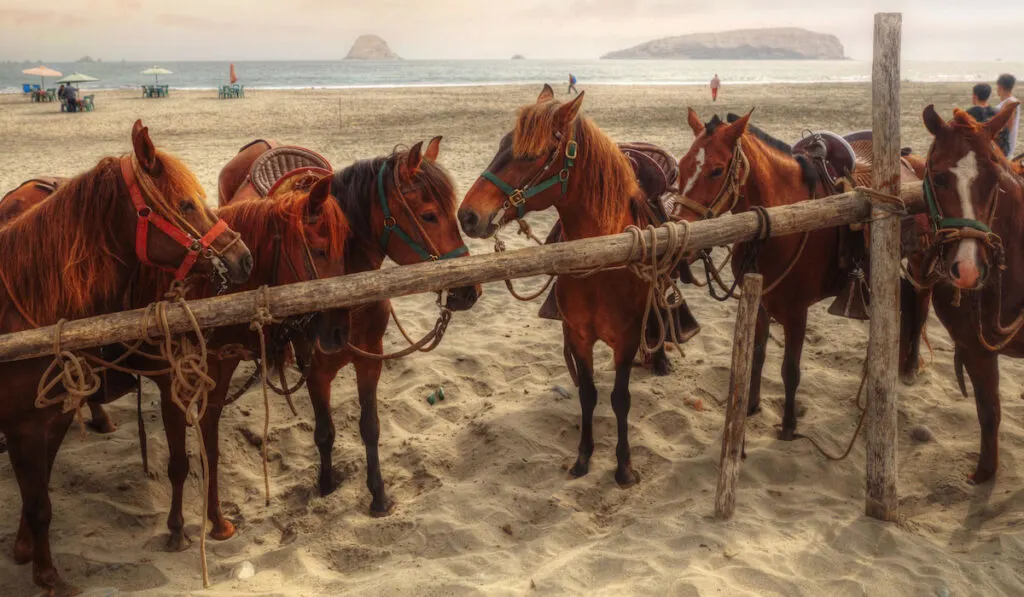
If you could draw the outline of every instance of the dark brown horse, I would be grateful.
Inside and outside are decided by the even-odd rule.
[[[683,197],[680,215],[690,221],[717,216],[730,211],[734,213],[794,203],[828,195],[823,181],[810,161],[795,157],[789,145],[772,137],[749,123],[750,114],[724,122],[716,116],[704,125],[691,108],[687,118],[696,140],[680,162],[680,181]],[[833,228],[767,239],[759,248],[743,242],[734,247],[731,265],[737,279],[754,268],[764,275],[766,286],[757,322],[749,408],[752,414],[760,409],[760,389],[770,315],[783,326],[785,334],[785,353],[782,370],[786,398],[779,439],[794,439],[797,424],[796,395],[800,380],[800,367],[809,307],[822,300],[836,296],[848,286],[850,272],[859,264],[842,265],[843,231]],[[913,305],[913,301],[903,305],[904,310]]]
[[[350,222],[354,238],[344,258],[347,273],[378,270],[386,257],[402,265],[469,254],[456,223],[454,186],[447,172],[437,163],[442,137],[434,137],[424,149],[422,142],[387,156],[361,161],[334,173],[332,192]],[[370,515],[385,516],[392,511],[393,504],[386,492],[381,472],[378,449],[380,428],[377,410],[377,388],[383,363],[348,349],[334,354],[317,351],[312,355],[307,385],[316,420],[314,440],[320,454],[319,487],[321,495],[327,495],[335,489],[332,459],[335,429],[331,413],[331,383],[344,366],[354,363],[360,410],[359,432],[365,446],[367,466],[367,486],[371,494]],[[362,351],[381,355],[391,310],[390,300],[353,307],[349,330],[349,343]],[[222,170],[220,181],[221,203],[232,201],[239,189],[245,187],[245,175],[253,161],[270,147],[265,143],[251,143]],[[483,290],[478,286],[450,290],[446,307],[453,311],[469,309]]]
[[[218,220],[201,201],[202,189],[192,173],[176,159],[155,149],[145,128],[137,121],[132,133],[134,154],[123,158],[104,158],[91,170],[68,181],[51,196],[0,229],[0,281],[0,331],[7,333],[122,309],[128,283],[140,263],[171,269],[181,278],[190,273],[210,274],[219,269],[235,282],[245,281],[252,266],[252,257],[235,233]],[[48,595],[71,595],[78,591],[61,579],[52,561],[48,531],[52,514],[48,486],[52,466],[75,410],[56,405],[36,408],[37,383],[52,359],[41,358],[0,365],[6,398],[0,402],[0,430],[5,436],[22,498],[22,514],[13,552],[17,563],[33,562],[33,579]],[[55,399],[64,392],[59,384],[47,397]]]
[[[487,171],[471,186],[458,212],[464,232],[477,239],[491,236],[520,203],[536,211],[556,207],[566,239],[571,240],[620,233],[629,225],[646,226],[649,222],[633,169],[615,143],[590,120],[578,115],[585,93],[566,103],[556,101],[551,87],[545,86],[536,102],[520,109],[515,129],[501,140],[497,153]],[[588,473],[593,449],[593,415],[598,396],[593,377],[593,346],[600,339],[614,350],[616,377],[611,399],[618,430],[616,481],[626,487],[638,481],[631,466],[628,436],[628,417],[631,401],[629,386],[633,360],[639,349],[649,285],[628,270],[612,270],[585,277],[560,276],[555,291],[563,322],[564,341],[578,372],[582,422],[578,458],[570,473],[577,478]]]
[[[969,476],[973,483],[984,483],[994,476],[998,467],[998,434],[1001,417],[998,356],[1024,357],[1024,338],[1019,335],[1024,319],[1021,310],[1024,300],[1024,178],[1007,160],[992,140],[1013,116],[1018,103],[1010,103],[991,119],[980,125],[962,110],[955,110],[953,121],[945,122],[930,105],[922,113],[926,128],[935,137],[928,156],[925,190],[934,236],[926,273],[938,281],[933,290],[933,308],[955,343],[954,359],[961,391],[967,396],[962,372],[965,368],[973,386],[981,434],[981,448],[976,470]]]

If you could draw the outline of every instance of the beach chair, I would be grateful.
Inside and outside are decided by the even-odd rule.
[[[28,83],[24,83],[23,86],[23,93],[28,94],[32,93],[32,85]]]
[[[142,97],[144,98],[148,98],[150,97],[150,93],[149,88],[147,85],[141,85],[142,93]]]
[[[46,102],[52,102],[56,100],[56,88],[50,88],[46,90]]]
[[[81,107],[82,105],[82,111],[94,111],[94,95],[87,95],[82,98]]]
[[[169,97],[169,85],[164,85],[162,86],[161,87],[161,96],[167,98],[165,97]]]
[[[38,91],[41,89],[41,85],[35,84],[33,85],[32,86],[32,90],[37,91]]]
[[[245,93],[244,88],[245,88],[244,84],[240,86],[237,89],[238,96],[243,98],[245,97]]]
[[[218,94],[218,98],[221,99],[225,99],[227,96],[227,86],[223,85],[219,87]]]

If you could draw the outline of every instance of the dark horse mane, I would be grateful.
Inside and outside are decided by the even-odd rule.
[[[628,215],[636,215],[638,205],[643,199],[632,166],[613,140],[586,116],[577,116],[574,126],[574,133],[579,149],[578,163],[588,163],[588,168],[574,170],[571,176],[576,177],[585,191],[581,196],[581,206],[585,208],[596,218],[604,223],[617,224]],[[555,132],[555,116],[562,103],[555,99],[546,102],[531,104],[521,108],[513,134],[513,154],[518,157],[535,157],[544,155],[549,151]],[[617,200],[626,196],[630,201]]]
[[[371,228],[370,215],[373,203],[381,201],[377,191],[380,168],[385,167],[385,192],[394,193],[394,168],[408,158],[409,153],[407,149],[396,147],[390,155],[357,161],[345,168],[334,173],[331,192],[347,217],[353,233],[360,242],[376,247]],[[424,159],[413,175],[413,186],[404,190],[420,190],[424,199],[435,202],[444,216],[452,217],[456,208],[455,189],[450,176],[443,167],[428,159]]]
[[[65,182],[53,194],[0,229],[0,270],[21,308],[39,325],[51,324],[62,318],[72,319],[91,315],[96,299],[106,302],[120,299],[118,268],[124,264],[118,256],[131,241],[113,227],[119,209],[128,212],[128,191],[122,178],[119,158],[105,157],[92,169]],[[173,218],[177,210],[168,204],[164,194],[204,197],[204,192],[193,174],[176,159],[158,150],[157,155],[163,170],[160,179],[151,186],[164,192],[147,197],[154,211]]]
[[[792,146],[785,142],[771,135],[762,129],[748,122],[746,131],[770,148],[796,161],[800,167],[805,185],[812,194],[817,186],[818,178],[813,162],[804,155],[794,155]],[[717,127],[724,123],[716,114],[706,125],[707,134],[711,135]],[[726,115],[726,122],[731,124],[739,120],[741,116],[731,112]]]

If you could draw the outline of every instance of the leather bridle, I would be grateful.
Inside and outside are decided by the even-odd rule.
[[[137,174],[138,163],[134,155],[121,157],[120,163],[121,173],[128,190],[133,205],[137,213],[136,248],[136,256],[142,264],[154,266],[165,271],[173,272],[175,280],[182,281],[189,275],[201,255],[211,260],[218,258],[233,245],[240,241],[241,236],[231,230],[222,218],[205,234],[201,234],[180,217],[177,225],[164,216],[154,211],[146,202],[140,183],[143,178]],[[178,267],[159,265],[149,258],[148,243],[149,228],[151,225],[161,231],[186,250],[186,254]],[[234,238],[219,250],[212,247],[219,237],[225,234],[233,234]]]
[[[711,204],[705,205],[687,197],[681,193],[672,199],[678,207],[673,215],[678,216],[678,209],[685,209],[697,215],[704,220],[716,218],[734,209],[742,196],[742,191],[750,172],[750,165],[742,149],[742,142],[738,139],[722,186]]]
[[[563,153],[561,148],[562,134],[556,131],[554,135],[556,143],[545,163],[521,184],[515,187],[504,181],[495,174],[486,169],[480,176],[492,183],[506,195],[500,212],[502,216],[508,209],[516,208],[516,219],[522,219],[526,213],[526,204],[527,200],[558,184],[561,184],[561,193],[563,197],[567,194],[569,176],[578,154],[578,145],[571,132]],[[555,164],[559,155],[564,155],[563,166],[559,172],[541,181],[541,179]]]
[[[384,229],[380,239],[380,247],[386,256],[392,232],[423,259],[427,261],[435,261],[458,257],[468,254],[468,248],[464,245],[441,255],[431,241],[429,236],[418,221],[416,215],[406,201],[405,194],[398,176],[398,168],[396,163],[393,169],[393,183],[398,192],[398,201],[405,212],[409,221],[415,226],[419,240],[414,239],[400,227],[391,211],[389,197],[386,191],[385,178],[388,163],[386,160],[378,170],[377,187],[380,203],[384,219]]]

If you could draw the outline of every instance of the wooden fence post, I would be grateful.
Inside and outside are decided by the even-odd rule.
[[[745,274],[742,283],[742,292],[737,311],[726,417],[724,426],[719,475],[715,504],[715,517],[727,521],[734,513],[741,455],[744,443],[744,427],[748,406],[756,322],[762,293],[763,277],[759,274]]]
[[[876,208],[872,213],[870,282],[871,294],[867,382],[867,412],[866,515],[890,522],[896,519],[898,502],[896,487],[897,473],[897,381],[899,334],[900,220]],[[872,75],[872,118],[874,161],[873,168],[873,186],[877,191],[898,196],[900,189],[900,87],[901,13],[876,13],[874,27],[874,53]]]

